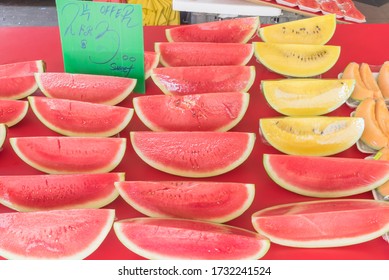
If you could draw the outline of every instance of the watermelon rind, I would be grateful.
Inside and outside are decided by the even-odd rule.
[[[15,223],[13,219],[5,228],[0,227],[0,255],[6,259],[45,260],[79,260],[84,259],[94,252],[103,242],[111,230],[115,217],[115,209],[70,209],[68,210],[52,210],[48,211],[4,213],[0,215],[14,215],[17,220],[19,215],[23,217],[29,221],[24,224],[18,221]],[[88,234],[94,233],[89,240],[83,240],[83,236],[77,239],[77,231],[80,227],[84,227],[83,231],[88,231]],[[97,229],[92,228],[95,225],[86,218],[82,218],[78,222],[79,212],[81,217],[83,213],[91,213],[91,217],[95,219],[99,224]],[[18,242],[19,251],[6,249],[7,245],[12,242]],[[3,231],[15,231],[12,235],[12,240],[4,239],[7,234]],[[69,247],[75,251],[73,253],[62,253],[55,248],[66,251]],[[58,216],[55,224],[46,222],[53,216]],[[34,252],[37,249],[42,251],[35,256]],[[63,215],[71,217],[65,219]],[[75,250],[74,247],[81,247]],[[73,224],[77,224],[76,228]],[[58,229],[59,232],[54,231]],[[38,220],[35,216],[38,216]],[[63,232],[65,233],[62,237]]]
[[[174,161],[170,166],[163,162],[159,162],[155,161],[146,155],[145,154],[141,147],[136,144],[136,140],[135,138],[137,133],[144,133],[142,132],[136,132],[132,131],[134,132],[130,132],[130,139],[133,147],[137,155],[146,163],[152,167],[163,172],[175,175],[184,177],[199,178],[211,177],[223,174],[228,172],[236,168],[242,164],[250,155],[254,147],[256,136],[254,133],[246,133],[248,140],[245,148],[243,153],[237,158],[232,162],[225,166],[219,168],[215,167],[213,170],[207,171],[202,171],[197,167],[190,170],[181,169]],[[173,133],[188,133],[188,139],[193,139],[194,135],[193,133],[198,133],[196,132],[150,132],[154,134],[163,133],[167,135],[170,134],[173,140],[169,143],[164,143],[166,149],[168,144],[175,149],[177,149],[177,154],[180,152],[185,151],[185,147],[182,147],[178,141],[174,141]],[[200,132],[206,137],[206,133],[241,133],[239,132]],[[178,159],[176,160],[181,161],[179,165],[189,160],[187,159]],[[211,158],[213,153],[209,153],[206,150],[207,156]],[[196,162],[197,165],[201,165],[201,163]],[[153,144],[158,145],[158,142]],[[154,137],[152,141],[156,140]],[[197,153],[201,153],[198,150]],[[197,144],[192,144],[195,146]],[[199,147],[196,149],[200,149]],[[234,157],[237,155],[233,155]]]
[[[255,184],[246,184],[236,183],[240,187],[238,191],[217,195],[213,190],[216,185],[222,186],[226,183],[208,182],[187,182],[183,181],[169,182],[147,181],[129,181],[127,182],[116,182],[115,185],[121,197],[130,205],[139,212],[149,217],[162,218],[183,218],[200,220],[218,223],[224,223],[238,217],[246,211],[251,205],[254,199],[255,193]],[[225,201],[225,196],[227,196],[239,199],[243,194],[243,190],[247,195],[243,202],[241,201],[239,208],[229,209],[222,214],[212,212],[215,207],[224,209],[229,207],[229,203]],[[144,191],[155,190],[151,187],[159,187],[158,194],[152,194],[153,197],[147,201],[147,204],[138,202],[145,202],[150,194],[142,192],[136,193],[140,190]],[[183,187],[172,189],[169,183],[174,183]],[[153,198],[157,198],[159,195],[163,201],[156,202]],[[196,190],[203,190],[202,194],[196,195]],[[196,205],[200,205],[201,209],[195,210]],[[141,201],[138,200],[141,196]]]
[[[389,203],[382,201],[378,201],[367,199],[326,199],[322,200],[292,203],[274,206],[263,209],[256,212],[252,215],[252,223],[256,231],[262,235],[268,238],[274,243],[284,246],[302,248],[322,248],[341,247],[363,243],[379,237],[389,232]],[[321,211],[316,208],[322,203],[337,205],[341,203],[347,203],[355,206],[347,207],[340,207],[340,210],[335,207],[330,205],[328,209]],[[279,234],[270,233],[258,224],[262,214],[265,217],[267,212],[273,212],[265,219],[269,222],[264,221],[264,225],[279,232]],[[311,213],[300,213],[298,207],[309,207],[313,205]],[[357,224],[373,228],[365,233],[361,233],[361,228],[357,228]],[[313,228],[315,233],[308,236],[301,236],[310,233]],[[370,209],[363,206],[368,204],[373,205]],[[310,229],[304,228],[304,224],[310,227]],[[348,231],[347,237],[343,232]],[[369,213],[365,211],[372,211],[375,213]],[[326,227],[329,223],[331,228]],[[371,215],[365,217],[366,213]],[[349,219],[341,221],[342,218]]]
[[[137,82],[135,79],[87,74],[76,74],[53,72],[46,72],[44,73],[35,73],[35,79],[40,90],[46,97],[53,98],[69,99],[74,100],[109,105],[117,105],[129,96],[135,87]],[[91,90],[96,91],[96,94],[91,94]],[[69,79],[74,82],[69,83]],[[128,86],[123,87],[123,83]]]
[[[133,252],[145,258],[155,260],[172,260],[176,259],[207,260],[217,259],[234,260],[254,260],[262,258],[268,251],[270,247],[270,243],[268,239],[251,231],[233,226],[209,222],[188,219],[166,218],[133,218],[116,221],[113,227],[116,235],[121,243],[127,248]],[[129,231],[125,228],[127,224],[140,224]],[[144,248],[136,242],[143,242],[147,241],[147,247],[154,247],[152,248]],[[172,243],[181,245],[176,249],[170,247]],[[233,238],[235,244],[230,244],[228,240],[232,241]],[[168,226],[171,222],[177,225]],[[171,252],[166,252],[165,248],[169,250]],[[187,246],[190,242],[190,248]]]
[[[244,92],[235,92],[231,93],[226,92],[222,93],[208,93],[178,96],[156,95],[135,97],[133,100],[133,106],[137,115],[146,126],[153,131],[218,131],[222,132],[230,130],[238,124],[243,118],[249,105],[250,95]],[[212,97],[219,98],[220,104],[216,104],[213,102],[208,106],[208,96],[212,101]],[[241,105],[240,109],[237,113],[234,107],[240,104],[241,99]],[[159,101],[161,106],[155,107]],[[226,118],[229,121],[222,123]],[[149,108],[147,100],[150,100]],[[241,97],[239,101],[236,97]],[[216,115],[217,111],[220,115]],[[160,112],[157,111],[160,107]]]
[[[44,97],[35,97],[29,96],[28,100],[32,110],[39,120],[48,128],[60,134],[68,136],[91,137],[109,137],[117,134],[127,127],[127,126],[131,120],[134,113],[134,109],[94,103],[81,101],[60,99],[49,99],[51,104],[66,102],[68,102],[69,106],[65,108],[59,108],[54,105],[54,109],[49,110],[54,114],[50,116],[43,113],[37,106],[36,102],[47,99]],[[83,118],[87,119],[94,115],[96,117],[95,122],[100,121],[104,123],[104,120],[109,121],[112,119],[109,115],[99,116],[99,108],[105,109],[108,106],[112,107],[112,111],[122,108],[128,111],[119,123],[107,130],[96,130],[96,126],[92,128],[88,127],[88,121],[83,122],[83,128],[75,125],[73,127],[78,129],[70,130],[57,125],[51,121],[51,117],[59,123],[65,124],[73,118],[74,120],[83,119]],[[72,106],[84,107],[84,110],[77,110],[85,116],[76,114],[72,115],[71,111]],[[62,115],[67,118],[55,118],[58,115]],[[48,108],[50,107],[46,101],[44,105]],[[85,130],[78,130],[83,129]]]
[[[7,128],[5,124],[0,123],[0,148],[2,147],[5,141],[7,134]]]
[[[371,168],[367,169],[369,165],[362,159],[332,157],[320,157],[264,154],[263,157],[263,164],[266,172],[272,180],[285,189],[298,194],[306,196],[322,198],[333,198],[349,196],[364,193],[372,190],[389,180],[389,164],[383,161],[379,162],[371,162]],[[280,158],[279,162],[283,162],[283,166],[290,159],[296,159],[296,161],[291,161],[290,165],[291,169],[298,161],[306,163],[311,162],[324,171],[321,175],[316,168],[311,173],[308,168],[304,170],[289,170],[287,175],[284,167],[281,173],[271,161],[273,157]],[[289,182],[284,176],[288,175],[290,178],[297,177],[312,181],[311,190],[307,189],[305,185],[300,185]],[[337,173],[332,173],[325,169],[328,164],[331,170],[337,169]],[[356,163],[361,164],[363,161],[363,169],[355,169]],[[320,189],[314,182],[322,185],[327,189]],[[382,171],[387,168],[387,172]],[[359,183],[355,183],[356,179]]]
[[[0,203],[9,208],[21,212],[40,211],[62,209],[80,209],[91,208],[95,209],[103,207],[114,201],[119,195],[113,183],[124,181],[125,177],[125,173],[100,173],[98,174],[82,174],[60,175],[34,175],[0,176]],[[88,180],[92,180],[96,184],[90,184]],[[107,175],[112,182],[107,182]],[[38,184],[37,188],[34,184]]]
[[[12,148],[19,158],[32,167],[40,171],[50,174],[65,174],[88,173],[106,173],[111,171],[118,166],[124,156],[126,149],[126,138],[112,138],[119,141],[120,141],[120,146],[114,155],[110,155],[109,161],[100,167],[88,167],[82,166],[82,170],[80,170],[79,162],[77,162],[77,155],[88,156],[89,150],[80,150],[80,148],[76,146],[74,151],[74,161],[71,166],[72,167],[63,168],[63,161],[56,151],[39,151],[48,158],[43,162],[39,162],[22,152],[19,147],[18,140],[28,138],[29,143],[34,143],[34,141],[39,141],[39,137],[11,137],[9,140]],[[60,150],[61,148],[61,138],[66,138],[76,142],[79,138],[73,137],[59,136],[61,137],[48,137],[57,142]],[[83,140],[87,139],[91,144],[104,138],[94,137],[85,138],[87,137],[80,137]],[[93,144],[90,149],[94,149]],[[51,162],[48,162],[49,158]]]

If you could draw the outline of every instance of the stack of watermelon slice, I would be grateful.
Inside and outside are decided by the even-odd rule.
[[[320,13],[326,14],[330,13],[332,14],[336,14],[338,19],[344,18],[344,20],[352,22],[362,23],[366,21],[365,17],[357,8],[354,4],[352,0],[274,0],[277,4],[289,7],[297,8],[303,11],[311,13]]]

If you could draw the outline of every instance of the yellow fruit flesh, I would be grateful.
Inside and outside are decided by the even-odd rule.
[[[311,44],[322,45],[327,43],[332,37],[336,28],[336,18],[335,14],[329,14],[327,15],[314,17],[283,23],[266,26],[259,29],[259,35],[263,41],[267,42],[278,43],[303,44]]]
[[[318,45],[284,44],[280,44],[259,42],[254,42],[254,53],[259,62],[272,71],[286,76],[297,77],[311,77],[319,75],[327,71],[334,66],[338,59],[340,54],[340,46]]]
[[[376,118],[375,107],[376,103],[375,99],[371,98],[366,98],[359,104],[355,112],[355,117],[359,117],[364,119],[365,124],[365,128],[363,132],[361,137],[361,141],[371,148],[377,150],[378,150],[384,147],[388,144],[388,139],[381,129],[378,123]]]
[[[295,116],[312,116],[325,114],[334,110],[343,104],[350,96],[354,88],[355,80],[331,79],[284,79],[282,80],[272,80],[262,81],[262,90],[267,101],[273,109],[284,115]]]
[[[335,154],[345,150],[355,144],[362,134],[364,127],[363,119],[351,117],[283,117],[278,118],[266,118],[260,119],[260,131],[265,140],[276,149],[287,154],[321,156],[326,156]]]

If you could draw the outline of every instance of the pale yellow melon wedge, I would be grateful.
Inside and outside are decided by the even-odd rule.
[[[350,96],[354,88],[355,80],[351,79],[346,80],[344,79],[284,79],[280,80],[266,80],[262,81],[261,86],[264,96],[271,107],[281,114],[292,116],[307,116],[322,115],[330,112],[340,107]]]
[[[267,142],[276,149],[286,154],[314,156],[327,156],[336,154],[347,149],[356,143],[362,134],[364,127],[364,122],[362,118],[348,117],[330,117],[320,116],[318,117],[290,117],[264,118],[260,119],[260,132]]]
[[[314,17],[293,21],[261,27],[259,30],[259,35],[263,41],[267,42],[280,43],[307,44],[313,44],[322,45],[327,43],[332,37],[336,28],[336,18],[335,13],[321,16]]]
[[[254,42],[254,53],[259,62],[272,71],[282,75],[294,77],[311,77],[319,75],[327,71],[333,67],[337,61],[340,55],[341,46],[319,45],[287,44],[268,43],[260,42]]]

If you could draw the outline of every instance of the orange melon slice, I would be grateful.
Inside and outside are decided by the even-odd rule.
[[[362,134],[364,127],[364,122],[362,118],[346,117],[328,117],[320,116],[318,117],[290,117],[264,118],[260,119],[260,132],[267,142],[276,149],[287,154],[300,155],[325,156],[334,155],[347,149],[356,143]]]
[[[377,81],[382,94],[384,97],[385,98],[389,98],[389,61],[387,61],[381,66]]]
[[[375,78],[374,77],[370,67],[367,63],[363,63],[360,65],[360,69],[361,77],[364,83],[367,88],[368,89],[374,92],[374,97],[377,98],[382,97],[382,94]]]
[[[365,128],[361,136],[360,140],[366,145],[374,150],[378,150],[388,145],[388,139],[381,129],[379,124],[376,118],[376,102],[374,98],[366,98],[360,103],[356,109],[354,117],[364,118],[363,119],[365,123]]]
[[[381,97],[381,98],[376,99],[375,111],[375,115],[379,126],[382,132],[388,137],[389,137],[389,111],[385,102],[384,98]]]
[[[364,98],[374,97],[374,92],[368,89],[364,83],[361,76],[359,63],[351,62],[346,67],[343,72],[342,77],[344,79],[355,79],[355,82],[356,81],[354,90],[351,96],[351,99],[357,102],[361,102],[359,101],[366,99]]]

